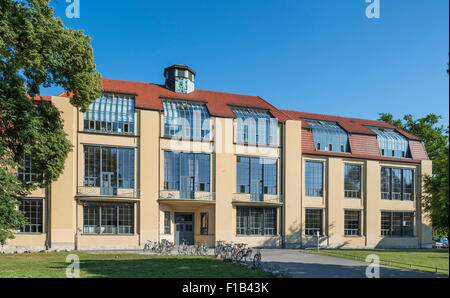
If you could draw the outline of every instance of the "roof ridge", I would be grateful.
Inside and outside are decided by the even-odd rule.
[[[372,121],[377,122],[383,123],[391,125],[393,125],[389,123],[384,121],[376,120],[361,118],[350,117],[334,115],[317,113],[307,112],[297,111],[293,110],[281,109],[280,111],[288,112],[301,113],[310,114],[315,115],[328,116],[345,119],[356,120]]]

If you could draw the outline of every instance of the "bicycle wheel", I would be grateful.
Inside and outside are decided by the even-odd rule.
[[[250,249],[248,250],[247,251],[245,255],[245,260],[251,260],[252,256],[252,250]]]
[[[238,262],[239,262],[243,259],[244,255],[243,251],[242,250],[240,251],[236,254],[235,260]]]
[[[253,259],[253,265],[256,267],[260,267],[261,263],[261,258],[260,254],[256,254]]]

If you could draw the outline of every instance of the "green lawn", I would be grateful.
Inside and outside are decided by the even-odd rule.
[[[65,261],[68,254],[77,254],[80,260],[80,277],[97,277],[106,278],[115,277],[129,278],[133,277],[140,278],[179,278],[257,278],[272,277],[271,273],[266,273],[258,269],[251,269],[235,264],[218,260],[212,257],[190,256],[169,256],[145,255],[122,253],[56,252],[48,253],[18,254],[6,254],[0,255],[0,278],[10,277],[27,278],[31,277],[40,278],[66,277],[65,273],[68,265]]]
[[[412,268],[408,265],[403,265],[395,263],[383,262],[383,260],[408,264],[427,266],[435,268],[436,267],[448,270],[438,270],[438,273],[449,275],[449,250],[353,250],[349,249],[335,250],[322,249],[319,253],[315,250],[305,250],[305,252],[312,253],[316,253],[338,257],[346,258],[350,259],[354,256],[365,258],[368,254],[375,254],[379,256],[381,264],[388,265],[395,267],[411,269],[432,272],[435,272],[435,269],[430,269],[412,266]]]

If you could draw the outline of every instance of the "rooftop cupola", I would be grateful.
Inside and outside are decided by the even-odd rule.
[[[195,89],[195,72],[189,67],[185,65],[181,64],[175,64],[171,66],[164,69],[165,84],[166,88],[178,93],[185,93],[185,94],[193,92]]]

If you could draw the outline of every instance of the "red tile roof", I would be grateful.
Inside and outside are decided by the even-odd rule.
[[[421,139],[388,123],[380,121],[367,120],[363,119],[349,118],[328,115],[307,113],[294,111],[280,110],[287,116],[287,120],[302,120],[302,153],[307,154],[344,157],[353,158],[369,159],[389,161],[397,161],[417,163],[421,160],[429,160]],[[314,141],[311,126],[306,123],[305,119],[326,120],[336,122],[345,130],[349,133],[349,143],[351,153],[342,153],[319,151],[315,150]],[[395,129],[409,139],[410,150],[412,158],[398,158],[382,157],[380,154],[376,134],[366,126],[386,127]]]
[[[161,85],[146,83],[102,78],[103,88],[105,92],[113,92],[131,94],[135,94],[136,104],[137,108],[157,110],[163,111],[162,99],[176,99],[197,102],[204,102],[212,116],[234,118],[235,116],[231,109],[232,106],[238,106],[254,108],[270,111],[270,113],[280,121],[284,123],[286,115],[263,99],[258,96],[252,96],[212,91],[198,89],[188,94],[177,93],[170,90]],[[67,96],[63,92],[60,96]]]
[[[31,96],[27,95],[28,98],[36,101],[42,100],[47,101],[51,101],[51,96],[39,95],[35,95],[32,99]]]
[[[363,135],[361,134],[350,134],[349,137],[349,142],[352,154],[361,155],[368,155],[376,157],[381,157],[379,147],[376,136]]]
[[[336,116],[320,114],[308,113],[295,111],[285,110],[280,110],[287,116],[287,120],[299,120],[312,119],[319,120],[332,121],[337,123],[345,130],[350,133],[364,134],[368,135],[372,135],[376,136],[376,133],[371,130],[369,126],[390,128],[394,129],[399,133],[411,140],[421,141],[422,139],[401,129],[400,129],[393,125],[386,122],[356,118],[352,118]],[[302,121],[302,128],[311,128],[306,121]]]
[[[409,143],[410,150],[412,158],[414,159],[425,160],[429,160],[429,158],[424,145],[423,143],[418,141],[410,140]]]

